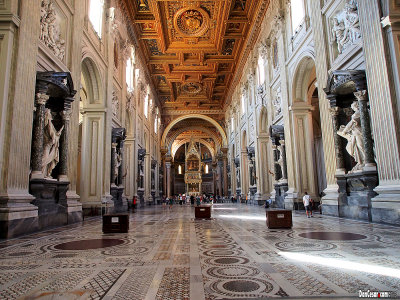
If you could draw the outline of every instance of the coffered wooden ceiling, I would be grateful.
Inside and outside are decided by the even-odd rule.
[[[123,0],[123,4],[133,25],[134,34],[138,39],[140,50],[145,58],[160,100],[163,106],[163,115],[170,115],[193,112],[197,112],[214,115],[222,114],[222,110],[226,96],[232,82],[235,72],[239,72],[244,57],[249,54],[259,32],[259,24],[267,9],[269,0],[220,0],[196,1],[143,0]]]

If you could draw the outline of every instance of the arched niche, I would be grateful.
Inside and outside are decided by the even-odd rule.
[[[85,96],[82,103],[84,108],[90,105],[97,104],[104,104],[104,100],[102,88],[101,83],[102,82],[98,67],[94,61],[89,57],[85,57],[82,62],[81,83],[82,89],[84,90]]]
[[[311,84],[315,83],[316,74],[315,63],[314,58],[308,54],[305,54],[300,60],[296,68],[293,79],[292,84],[292,105],[297,102],[301,102],[308,103],[308,95],[309,89]]]

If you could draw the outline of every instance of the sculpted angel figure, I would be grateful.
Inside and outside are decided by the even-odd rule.
[[[338,48],[339,53],[342,53],[344,47],[348,40],[348,37],[347,30],[345,35],[345,26],[343,22],[339,22],[338,18],[334,16],[333,20],[332,35],[335,41],[337,42]]]
[[[354,101],[351,106],[354,112],[349,122],[346,126],[342,125],[337,133],[341,136],[347,139],[348,142],[346,146],[346,151],[353,157],[357,164],[352,170],[353,171],[359,170],[363,167],[365,159],[365,151],[363,142],[363,138],[361,126],[359,107],[358,102]]]
[[[60,137],[64,128],[64,125],[58,132],[55,128],[52,121],[53,119],[50,109],[46,109],[45,114],[44,140],[43,149],[42,168],[42,172],[45,178],[51,178],[51,174],[53,170],[59,161],[59,143]]]

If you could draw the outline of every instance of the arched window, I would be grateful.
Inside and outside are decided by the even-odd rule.
[[[292,30],[292,34],[296,34],[296,30],[303,21],[305,16],[304,1],[305,0],[291,0],[291,14]]]
[[[235,126],[234,122],[235,122],[233,115],[231,118],[231,128],[232,134],[234,132]]]
[[[180,164],[178,167],[178,172],[180,176],[182,173],[182,167]]]
[[[144,114],[146,118],[148,118],[148,114],[149,98],[149,94],[147,93],[144,100]]]
[[[207,163],[205,166],[205,174],[208,174],[209,172],[209,168]]]
[[[154,131],[156,135],[157,133],[157,131],[158,127],[157,129],[158,125],[158,116],[156,116],[154,120]]]
[[[246,97],[244,93],[242,93],[241,98],[241,111],[242,115],[244,115],[246,111]]]
[[[104,0],[90,0],[89,13],[89,19],[93,26],[93,28],[99,37],[101,38],[102,32],[103,16],[104,4]]]
[[[130,93],[132,93],[134,89],[134,61],[131,54],[126,63],[126,77],[127,91]],[[132,52],[133,54],[133,49]]]
[[[263,84],[265,80],[264,62],[263,58],[260,56],[258,60],[259,79],[259,84]]]

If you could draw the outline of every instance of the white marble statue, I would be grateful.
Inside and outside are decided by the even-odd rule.
[[[115,179],[117,179],[119,174],[119,167],[121,166],[122,160],[121,154],[116,151],[115,154],[115,160],[114,173]]]
[[[278,151],[278,155],[279,155],[277,162],[280,167],[282,171],[283,174],[283,166],[284,168],[283,161],[283,147],[282,145],[278,145],[277,147]]]
[[[59,161],[59,142],[64,126],[58,131],[55,128],[52,122],[53,118],[50,110],[46,108],[45,115],[44,140],[43,147],[42,168],[42,172],[45,178],[52,178],[51,174],[53,170]]]
[[[361,170],[364,165],[365,157],[365,152],[362,132],[360,119],[359,106],[357,101],[354,101],[350,107],[354,110],[354,114],[350,117],[352,118],[346,126],[342,125],[337,133],[341,136],[347,139],[346,151],[353,157],[357,164],[352,170],[353,171]]]
[[[53,1],[48,0],[42,0],[41,5],[41,15],[40,19],[41,29],[40,38],[45,44],[50,49],[51,49],[55,56],[59,58],[60,60],[64,60],[65,54],[65,40],[61,39],[60,26],[57,21],[56,12]]]

